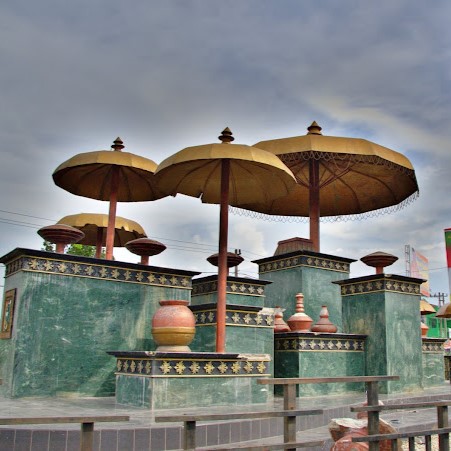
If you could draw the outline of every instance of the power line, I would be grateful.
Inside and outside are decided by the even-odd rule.
[[[217,245],[199,243],[187,241],[173,239],[162,237],[153,237],[156,239],[160,239],[166,241],[170,241],[183,243],[192,244],[199,246],[209,247],[213,249],[217,249]],[[56,220],[37,216],[24,214],[11,211],[5,210],[0,209],[0,212],[21,216],[28,217],[36,219],[41,219],[47,221],[56,223]],[[0,222],[11,221],[15,222],[19,225],[26,224],[33,225],[39,228],[43,225],[34,224],[7,218],[0,218]],[[255,255],[259,257],[264,257],[263,255],[248,251],[244,249],[247,254],[251,254]]]
[[[212,253],[217,250],[217,246],[212,244],[207,244],[180,240],[162,237],[153,237],[161,241],[168,242],[181,243],[186,246],[174,245],[167,246],[171,249],[187,251],[207,254],[211,252]],[[8,218],[0,217],[0,223],[30,228],[37,230],[44,226],[39,224],[23,221]],[[11,214],[16,214],[22,216],[51,221],[54,222],[52,220],[35,216],[16,213],[4,210],[0,210],[0,212],[5,212]],[[249,251],[243,250],[247,254],[252,254],[257,256],[264,257],[260,255]],[[191,247],[188,245],[193,245],[196,247]]]
[[[4,218],[0,218],[0,223],[3,223],[11,225],[26,227],[36,229],[37,229],[43,226],[39,225],[23,222],[18,221],[6,220]]]
[[[434,268],[429,268],[428,271],[434,271],[439,270],[448,269],[448,266],[444,266],[446,267]]]
[[[0,212],[5,213],[21,216],[28,217],[36,219],[40,219],[52,222],[56,222],[56,221],[52,219],[35,216],[24,214],[18,213],[0,209]]]

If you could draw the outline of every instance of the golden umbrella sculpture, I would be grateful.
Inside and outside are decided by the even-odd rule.
[[[434,308],[429,302],[424,299],[421,299],[420,302],[420,314],[423,315],[428,315],[436,312]]]
[[[103,150],[78,154],[57,167],[53,174],[53,179],[56,185],[76,195],[100,200],[109,201],[109,218],[106,241],[106,259],[112,259],[113,255],[115,222],[117,202],[131,202],[155,200],[164,197],[157,188],[154,178],[154,172],[157,166],[152,160],[127,152],[122,152],[124,145],[121,139],[117,137],[112,146],[113,151]]]
[[[413,167],[406,157],[397,152],[364,139],[327,136],[322,135],[320,126],[313,121],[306,135],[258,142],[255,146],[277,155],[293,172],[298,184],[287,197],[274,200],[271,205],[253,203],[240,208],[271,215],[290,216],[304,216],[310,218],[310,238],[313,242],[313,249],[318,253],[320,248],[319,227],[320,216],[336,216],[360,214],[396,205],[401,207],[418,194],[418,187]]]
[[[175,195],[179,193],[200,198],[205,203],[220,204],[217,313],[216,352],[225,353],[226,282],[227,274],[228,205],[239,206],[253,201],[268,202],[272,199],[287,195],[295,183],[294,175],[279,159],[272,154],[254,147],[244,145],[230,144],[234,139],[230,130],[226,128],[219,137],[222,143],[210,144],[185,148],[160,163],[155,173],[160,189],[166,194]]]
[[[436,314],[436,317],[439,318],[451,318],[451,303],[446,303],[439,308]]]
[[[96,251],[95,258],[101,258],[101,251],[106,239],[106,234],[108,226],[108,215],[104,214],[82,213],[79,214],[69,215],[62,218],[57,223],[71,226],[83,232],[85,236],[77,243],[92,246],[96,246]],[[113,243],[114,247],[124,247],[128,241],[147,237],[145,231],[137,222],[118,216],[115,217],[114,241]]]

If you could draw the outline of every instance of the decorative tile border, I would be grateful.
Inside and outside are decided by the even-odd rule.
[[[191,289],[191,277],[187,276],[167,273],[132,269],[79,262],[72,262],[65,260],[53,258],[46,258],[23,256],[6,265],[6,269],[5,278],[21,270],[25,271],[81,277],[124,282],[158,286],[173,287],[184,289]]]
[[[259,264],[259,272],[260,274],[303,266],[341,272],[349,273],[350,263],[322,257],[317,257],[305,255],[300,255],[302,256],[287,257]]]
[[[399,281],[395,279],[379,278],[381,279],[364,281],[346,284],[340,283],[342,296],[349,296],[367,293],[385,291],[395,292],[408,294],[419,295],[420,293],[420,283],[403,281]]]
[[[427,353],[435,353],[444,354],[444,350],[443,345],[446,340],[446,339],[433,340],[425,338],[422,338],[422,352]]]
[[[226,288],[226,292],[230,294],[236,294],[258,296],[264,296],[264,288],[261,284],[253,283],[246,283],[234,281],[227,280]],[[218,291],[217,281],[198,282],[194,281],[193,282],[192,296],[196,296],[214,293]]]
[[[277,334],[275,337],[275,350],[277,351],[318,352],[365,352],[365,340],[358,338],[330,338],[318,337],[318,336],[309,338],[303,337],[296,337],[292,338],[284,337],[277,337]]]
[[[126,375],[150,377],[223,377],[250,376],[270,376],[269,360],[261,359],[252,360],[246,359],[235,359],[231,360],[223,359],[172,359],[152,358],[148,359],[122,358],[118,357],[116,367],[116,375]]]
[[[258,312],[250,311],[232,310],[226,309],[226,325],[249,327],[257,327],[274,328],[274,314],[263,314]],[[216,309],[207,309],[193,312],[196,320],[196,326],[203,326],[216,325]]]

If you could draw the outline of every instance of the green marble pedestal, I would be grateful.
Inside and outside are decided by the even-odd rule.
[[[366,375],[400,375],[400,381],[391,381],[380,385],[380,393],[388,393],[421,390],[423,386],[422,345],[420,326],[420,285],[424,280],[400,275],[378,274],[335,282],[341,287],[343,314],[343,331],[351,333],[364,334],[368,336],[366,343]]]
[[[343,280],[349,277],[350,265],[355,260],[304,250],[275,256],[253,261],[258,264],[260,277],[272,282],[265,290],[266,299],[265,304],[268,308],[279,306],[285,310],[284,315],[285,320],[295,313],[296,300],[295,295],[300,292],[304,294],[304,303],[305,313],[317,322],[322,305],[327,305],[331,321],[338,327],[338,331],[342,332],[342,313],[340,292],[338,287],[330,282]]]
[[[423,370],[423,386],[426,388],[434,386],[439,386],[443,384],[445,380],[445,367],[444,350],[443,345],[446,340],[445,338],[438,338],[422,337],[422,352],[423,360],[422,358]]]
[[[272,390],[257,384],[256,378],[270,376],[268,369],[270,360],[269,355],[248,355],[209,353],[168,353],[139,351],[133,352],[113,351],[108,353],[117,358],[116,385],[116,403],[155,409],[172,409],[228,405],[232,406],[269,402],[273,399]]]
[[[275,346],[274,365],[274,377],[279,378],[319,377],[332,376],[336,377],[345,376],[365,376],[365,335],[329,333],[295,332],[274,333]],[[363,384],[320,384],[298,385],[297,390],[298,396],[322,396],[328,394],[335,394],[353,391],[360,391],[364,389]]]

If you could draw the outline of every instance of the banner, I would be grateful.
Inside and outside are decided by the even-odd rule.
[[[428,259],[424,256],[412,248],[411,257],[411,276],[422,279],[426,279],[426,281],[420,285],[420,293],[422,296],[429,297],[430,293]],[[451,228],[449,232],[451,233]],[[451,241],[451,234],[450,238]]]
[[[445,236],[446,253],[447,257],[448,275],[449,284],[450,288],[450,301],[451,299],[451,228],[449,228],[444,230]]]

